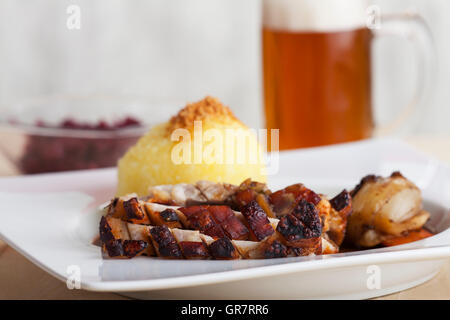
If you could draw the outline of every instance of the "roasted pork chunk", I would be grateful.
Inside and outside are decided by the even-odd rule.
[[[130,237],[132,240],[136,240],[143,241],[147,243],[147,248],[142,253],[148,256],[155,256],[156,254],[150,238],[150,230],[149,226],[131,223],[128,223],[127,226]]]
[[[317,254],[321,254],[321,245],[322,227],[320,218],[315,205],[303,199],[293,208],[292,212],[282,217],[278,223],[277,230],[284,237],[285,242],[288,246],[301,249],[301,255]]]
[[[103,252],[109,257],[116,258],[132,258],[143,253],[148,246],[147,242],[140,240],[132,240],[128,232],[127,224],[122,220],[110,217],[102,217],[100,223],[99,229]]]
[[[167,226],[163,225],[164,226],[156,226],[150,227],[150,235],[153,245],[158,256],[161,257],[171,259],[182,259],[183,257],[181,250],[176,240],[171,231]]]
[[[303,199],[317,206],[321,200],[321,197],[313,191],[307,188],[302,184],[294,184],[283,189],[270,194],[269,199],[275,213],[279,217],[289,214],[300,200]]]
[[[250,232],[250,239],[256,241],[261,241],[275,233],[275,231],[272,226],[265,211],[263,210],[255,200],[254,200],[249,203],[242,208],[242,214],[245,218],[247,222]]]
[[[225,237],[224,237],[216,240],[215,240],[208,245],[208,248],[211,254],[214,258],[214,259],[223,260],[232,260],[240,258],[240,255],[238,251],[235,246],[229,238]]]
[[[329,201],[330,205],[330,212],[328,220],[328,227],[327,234],[330,240],[332,240],[337,246],[341,245],[344,239],[347,226],[347,220],[348,216],[352,213],[352,199],[350,194],[347,190],[343,190],[343,191]]]
[[[231,239],[244,240],[248,239],[249,235],[249,232],[246,226],[238,219],[233,211],[227,206],[202,205],[198,206],[194,206],[178,209],[185,215],[187,222],[187,226],[192,229],[199,230],[204,234],[208,235],[214,238],[221,238],[226,236]]]
[[[187,259],[206,259],[211,258],[207,248],[200,235],[200,231],[196,231],[177,229],[172,229],[172,232],[179,245],[183,255]]]

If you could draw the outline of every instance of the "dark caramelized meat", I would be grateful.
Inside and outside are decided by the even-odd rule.
[[[188,218],[192,215],[201,212],[206,211],[208,207],[208,205],[199,205],[195,206],[192,206],[180,208],[178,209]]]
[[[238,259],[240,257],[238,252],[231,241],[231,240],[225,237],[226,238],[221,238],[211,243],[208,247],[209,250],[211,254],[215,259],[224,260]]]
[[[147,248],[148,244],[148,243],[142,240],[123,240],[122,244],[123,248],[124,255],[128,258],[131,258],[141,253]]]
[[[175,210],[169,208],[167,209],[166,209],[160,213],[161,218],[166,222],[178,222],[179,220],[179,218]]]
[[[231,239],[244,240],[248,239],[249,232],[247,228],[235,215],[231,208],[227,206],[201,205],[203,206],[196,206],[184,208],[180,208],[180,211],[186,215],[190,228],[201,231],[201,232],[214,238],[228,237]]]
[[[111,216],[115,218],[122,218],[126,214],[124,209],[123,206],[123,201],[116,197],[117,198],[112,199],[109,205],[108,206],[108,216]]]
[[[150,221],[147,216],[144,210],[141,206],[137,198],[132,198],[127,201],[123,201],[123,207],[125,211],[125,219],[131,222],[141,224],[150,224]]]
[[[268,242],[266,247],[264,248],[263,255],[265,259],[278,258],[286,257],[288,254],[288,248],[280,242],[277,240],[275,240],[271,242]]]
[[[106,218],[102,216],[100,222],[99,228],[100,238],[101,242],[104,243],[113,240],[115,240],[115,238],[112,232],[111,227],[107,222],[107,220]]]
[[[249,236],[249,231],[245,225],[233,214],[233,216],[231,216],[221,223],[221,226],[224,231],[229,238],[235,240],[247,240]]]
[[[180,249],[174,237],[171,232],[167,226],[163,225],[164,226],[157,226],[150,229],[150,233],[156,249],[160,257],[171,258],[178,258],[178,259],[182,258],[182,254]]]
[[[137,255],[142,253],[146,249],[148,245],[145,241],[135,240],[122,239],[117,237],[118,234],[123,233],[121,230],[114,230],[115,226],[110,224],[108,221],[108,218],[102,217],[100,223],[99,232],[100,230],[100,238],[102,245],[102,247],[109,257],[122,258],[131,258]]]
[[[158,225],[166,225],[170,228],[181,228],[182,226],[179,217],[177,213],[174,209],[168,208],[163,211],[158,213],[159,214],[154,215],[155,220],[158,220],[154,222]]]
[[[273,193],[269,197],[270,202],[273,206],[273,210],[278,216],[282,216],[287,214],[291,212],[291,211],[301,199],[303,199],[315,205],[319,203],[321,199],[320,196],[313,191],[307,188],[302,184],[295,184]]]
[[[282,235],[287,245],[294,247],[301,248],[308,252],[315,252],[321,243],[321,236],[322,230],[321,221],[317,211],[313,204],[310,203],[305,200],[301,200],[298,205],[294,208],[293,213],[286,215],[280,219],[276,230]]]
[[[261,197],[267,198],[271,191],[267,188],[266,184],[254,181],[247,179],[241,184],[235,194],[230,198],[234,208],[241,211],[243,207],[247,205],[252,201],[257,200],[258,196]],[[270,216],[269,212],[266,213]]]
[[[279,222],[277,226],[277,231],[286,239],[287,243],[292,244],[305,238],[303,233],[304,229],[304,225],[292,214],[289,214],[282,217]]]
[[[322,254],[322,246],[320,241],[314,248],[314,246],[306,247],[308,246],[302,247],[289,247],[288,250],[288,255],[297,256],[307,256],[312,254],[316,254],[317,255]]]
[[[248,239],[249,232],[245,225],[236,217],[234,212],[230,207],[222,205],[201,205],[197,206],[193,206],[178,209],[187,217],[187,220],[191,229],[198,230],[205,234],[215,238],[227,237],[231,239],[244,240]]]
[[[346,190],[344,188],[344,190],[332,199],[329,201],[333,209],[337,211],[342,211],[345,209],[347,215],[350,213],[351,209],[351,201],[352,199],[350,193]]]
[[[320,219],[319,214],[315,206],[311,203],[303,199],[302,198],[294,209],[292,213],[296,218],[300,220],[300,221],[304,227],[303,234],[305,238],[309,238],[320,237],[322,230],[321,220]]]
[[[111,217],[102,217],[100,223],[99,228],[100,238],[102,242],[110,240],[115,240],[122,239],[126,240],[129,239],[129,235],[127,227],[125,222],[120,219],[115,218]]]
[[[202,232],[207,230],[217,225],[217,224],[210,213],[206,209],[204,210],[200,210],[188,216],[187,217],[189,224],[189,225],[192,229],[201,231]]]
[[[231,239],[240,240],[244,240],[248,239],[249,230],[245,226],[235,215],[231,208],[227,206],[209,206],[208,210],[211,214],[213,218],[221,227],[225,233],[225,235]]]
[[[248,204],[256,198],[257,194],[254,190],[250,189],[246,189],[244,190],[239,190],[234,196],[235,205],[237,209],[241,209],[242,208],[246,205]]]
[[[209,254],[207,249],[204,243],[203,242],[187,241],[183,241],[179,243],[179,245],[184,256],[188,259],[205,259],[209,257]]]
[[[226,220],[230,217],[234,216],[234,213],[229,206],[222,206],[217,205],[219,206],[209,206],[207,209],[211,214],[215,221],[220,224],[221,223]]]
[[[179,214],[176,210],[169,208],[160,211],[161,209],[153,206],[153,204],[146,203],[144,206],[152,225],[157,226],[165,225],[171,228],[182,228],[182,224],[178,215]]]
[[[121,239],[117,240],[113,240],[107,241],[102,244],[102,247],[107,256],[111,258],[125,258],[123,250],[122,241]]]
[[[251,235],[256,241],[260,241],[273,234],[274,230],[270,223],[270,222],[266,214],[256,201],[252,201],[242,209],[242,213],[246,219],[250,230]]]
[[[307,188],[302,184],[294,184],[296,185],[289,186],[284,190],[288,193],[291,193],[295,195],[297,201],[301,199],[303,199],[316,205],[320,202],[321,199],[320,196],[313,191]]]
[[[215,225],[211,227],[206,230],[203,230],[202,233],[212,237],[216,239],[226,237],[224,231],[221,226],[216,224],[217,225]]]
[[[337,196],[330,200],[331,207],[330,214],[330,227],[327,233],[329,237],[337,246],[341,245],[344,239],[347,226],[347,218],[352,212],[352,198],[349,192],[345,190],[341,191]]]

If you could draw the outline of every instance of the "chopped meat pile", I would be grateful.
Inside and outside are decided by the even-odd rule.
[[[113,199],[105,209],[100,225],[100,238],[104,256],[112,258],[130,258],[141,255],[154,256],[170,259],[216,259],[220,260],[243,259],[264,259],[327,254],[337,253],[344,240],[360,246],[373,246],[391,239],[391,243],[402,242],[395,238],[407,231],[421,229],[430,215],[421,208],[420,190],[402,176],[395,173],[389,178],[367,177],[351,192],[344,190],[330,200],[298,183],[272,193],[265,184],[247,180],[239,186],[203,181],[193,184],[163,185],[150,188],[148,197],[139,198],[134,194]],[[409,204],[398,204],[406,198]]]

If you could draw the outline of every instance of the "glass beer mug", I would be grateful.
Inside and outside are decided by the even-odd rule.
[[[267,129],[279,129],[280,149],[288,149],[317,146],[357,140],[371,137],[374,131],[374,123],[372,105],[372,95],[371,44],[373,39],[383,34],[398,35],[413,41],[419,54],[419,62],[417,87],[413,99],[391,123],[390,127],[397,125],[410,114],[416,106],[424,100],[426,88],[430,86],[433,61],[432,41],[426,25],[419,15],[406,14],[383,16],[377,22],[377,16],[370,16],[377,7],[372,6],[365,0],[263,0],[263,33],[262,37],[265,117]]]

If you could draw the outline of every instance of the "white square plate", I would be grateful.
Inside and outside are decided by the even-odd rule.
[[[80,271],[81,287],[86,290],[119,292],[139,298],[278,299],[321,298],[367,298],[386,294],[411,287],[429,279],[438,272],[444,260],[450,256],[450,168],[396,140],[368,140],[362,142],[280,153],[280,169],[277,175],[269,178],[272,190],[294,183],[302,182],[312,189],[325,194],[334,195],[344,188],[350,189],[356,185],[362,177],[370,173],[386,175],[398,169],[423,190],[426,209],[433,213],[429,225],[440,233],[432,237],[402,246],[323,256],[260,260],[214,261],[177,261],[143,257],[127,260],[103,260],[99,248],[90,243],[97,233],[99,216],[95,209],[113,196],[116,184],[116,169],[109,169],[4,178],[0,178],[0,237],[31,261],[54,276],[64,281],[76,270]]]

